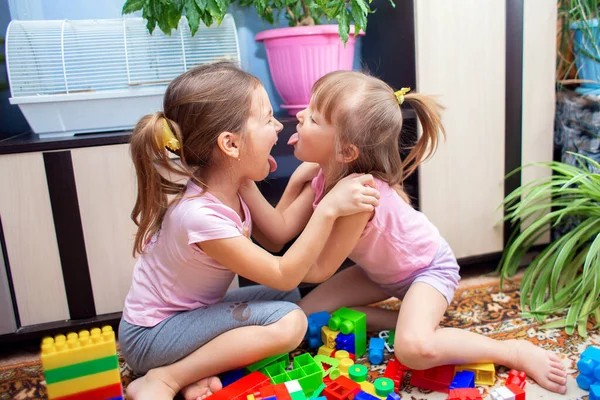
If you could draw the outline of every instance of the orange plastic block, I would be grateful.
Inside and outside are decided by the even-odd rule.
[[[413,386],[444,393],[448,393],[450,384],[451,384],[455,373],[455,365],[445,365],[425,370],[413,370],[410,382],[412,386]]]
[[[255,393],[259,387],[269,384],[270,380],[267,376],[257,371],[255,371],[250,374],[229,385],[208,397],[210,400],[247,400],[247,396]]]

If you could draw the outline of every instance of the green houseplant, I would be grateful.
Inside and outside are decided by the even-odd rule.
[[[367,26],[367,15],[373,12],[369,0],[239,0],[235,2],[231,0],[126,0],[123,9],[124,14],[142,10],[142,15],[147,21],[148,30],[152,32],[157,25],[164,32],[168,34],[177,26],[184,13],[192,34],[198,30],[201,22],[208,26],[220,23],[228,10],[228,6],[234,4],[253,9],[262,20],[271,24],[279,22],[282,15],[288,21],[289,27],[269,29],[257,34],[255,40],[264,43],[272,80],[277,91],[284,102],[281,107],[288,110],[289,114],[293,116],[308,105],[310,98],[312,85],[322,76],[331,71],[353,69],[355,37],[363,34]],[[328,24],[333,20],[336,24]]]
[[[532,164],[553,170],[553,176],[535,180],[517,189],[505,198],[504,203],[506,211],[505,220],[511,221],[515,229],[504,252],[499,268],[502,279],[514,275],[522,259],[540,237],[551,229],[565,223],[571,217],[579,222],[566,233],[551,243],[533,259],[524,274],[521,284],[521,305],[524,315],[543,321],[548,317],[566,311],[566,316],[546,324],[546,328],[565,328],[567,333],[572,334],[576,329],[581,336],[586,336],[588,320],[592,315],[598,325],[600,320],[600,174],[591,171],[600,171],[600,164],[584,155],[572,154],[578,160],[576,166],[560,162]]]
[[[322,23],[324,20],[329,21],[337,20],[339,27],[339,34],[344,43],[348,40],[351,25],[355,25],[356,33],[366,30],[368,13],[373,12],[370,7],[370,1],[363,0],[238,0],[239,5],[248,7],[253,6],[259,17],[272,25],[282,13],[291,26],[308,26]],[[220,23],[227,11],[229,5],[235,2],[231,0],[126,0],[122,10],[123,14],[127,14],[142,10],[142,17],[146,19],[148,29],[151,33],[157,25],[165,34],[170,34],[171,30],[177,28],[181,16],[185,14],[193,36],[198,29],[201,21],[208,27],[215,23]]]

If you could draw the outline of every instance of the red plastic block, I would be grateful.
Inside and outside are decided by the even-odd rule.
[[[506,387],[508,389],[515,395],[515,400],[524,400],[526,399],[525,390],[520,387],[516,385],[512,384],[507,384]]]
[[[509,372],[508,377],[506,381],[506,385],[511,384],[518,386],[523,390],[526,383],[526,373],[512,369]]]
[[[444,365],[425,370],[413,370],[410,384],[417,387],[435,391],[445,393],[449,393],[449,387],[453,379],[455,372],[455,365]]]
[[[120,383],[109,385],[105,386],[95,389],[77,393],[66,396],[55,398],[55,400],[104,400],[118,397],[123,395],[122,387]]]
[[[474,388],[463,388],[459,389],[451,389],[448,396],[447,400],[483,400],[480,393],[478,389]]]
[[[342,375],[333,381],[325,388],[321,394],[321,396],[325,396],[327,400],[352,400],[357,393],[361,391],[361,388],[359,384]]]
[[[394,391],[398,393],[401,384],[404,377],[404,373],[410,369],[401,363],[394,357],[388,361],[385,372],[384,373],[384,377],[391,379],[394,383]]]
[[[246,400],[248,394],[253,394],[260,387],[269,384],[270,380],[267,376],[257,371],[255,371],[250,374],[229,385],[208,397],[210,400]]]

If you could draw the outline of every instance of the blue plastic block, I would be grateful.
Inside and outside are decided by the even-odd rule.
[[[346,335],[339,333],[336,337],[335,342],[336,340],[336,350],[344,350],[349,352],[350,353],[355,354],[355,338],[354,334],[350,334]]]
[[[222,382],[222,386],[225,387],[229,385],[242,378],[244,375],[243,369],[235,369],[237,370],[233,370],[225,372],[223,377],[221,380]]]
[[[370,394],[366,392],[362,391],[360,391],[354,398],[354,400],[381,400],[381,399]]]
[[[317,398],[310,398],[313,400],[327,400],[326,397],[322,396],[321,396]]]
[[[387,396],[386,400],[401,400],[401,396],[399,394],[392,392]]]
[[[369,342],[369,346],[368,357],[370,363],[374,365],[380,365],[384,360],[384,352],[385,340],[381,338],[371,338]]]
[[[600,349],[590,345],[581,355],[581,357],[577,364],[578,369],[580,373],[576,380],[579,387],[585,390],[590,390],[590,385],[600,384]]]
[[[588,400],[600,400],[600,385],[591,385],[590,387],[590,391],[589,395]]]
[[[461,371],[456,373],[448,389],[472,388],[476,387],[475,386],[475,373],[471,371]]]
[[[305,337],[307,344],[309,348],[317,348],[324,344],[321,339],[321,327],[328,325],[329,319],[332,317],[325,311],[315,313],[311,314],[308,318],[308,328]]]

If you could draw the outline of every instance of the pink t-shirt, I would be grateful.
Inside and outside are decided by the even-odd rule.
[[[379,206],[375,208],[374,216],[367,224],[349,258],[358,265],[366,272],[370,279],[379,284],[394,284],[409,276],[413,271],[426,267],[431,264],[440,244],[440,235],[438,229],[428,220],[426,216],[409,205],[385,182],[375,178],[376,187],[380,194]],[[313,207],[317,206],[323,196],[325,180],[322,169],[312,182],[312,187],[315,193],[315,200]]]
[[[133,282],[125,301],[123,316],[128,323],[151,328],[173,314],[217,303],[221,301],[234,277],[234,273],[207,255],[195,244],[203,241],[241,236],[245,226],[250,233],[252,224],[249,210],[240,197],[244,215],[244,222],[235,211],[221,202],[214,196],[207,192],[201,195],[201,190],[197,185],[189,181],[184,197],[170,207],[165,214],[160,230],[156,233],[145,247],[145,253],[138,258],[133,274]]]

